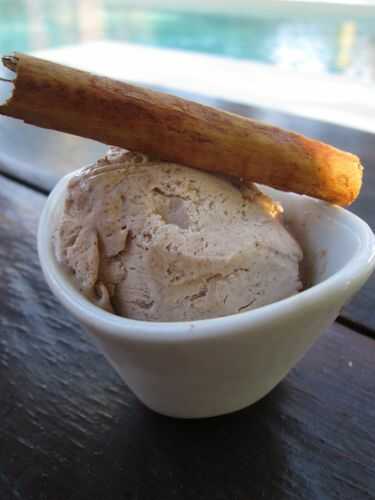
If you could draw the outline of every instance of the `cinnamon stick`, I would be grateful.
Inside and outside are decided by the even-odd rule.
[[[360,191],[362,179],[362,167],[357,156],[295,133],[179,98],[110,79],[22,54],[2,57],[2,63],[16,75],[12,97],[0,108],[0,114],[11,116],[41,127],[53,129],[97,140],[104,143],[142,152],[161,159],[215,172],[221,172],[288,191],[309,195],[344,206],[353,202]]]

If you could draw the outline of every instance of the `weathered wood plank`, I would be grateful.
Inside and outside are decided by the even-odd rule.
[[[108,499],[118,498],[167,500],[178,499],[242,500],[255,499],[369,499],[375,497],[375,436],[373,430],[375,414],[375,341],[337,324],[320,339],[299,364],[271,394],[252,407],[233,415],[200,421],[179,421],[158,416],[145,409],[126,388],[76,323],[54,299],[45,284],[37,261],[35,239],[37,220],[44,201],[44,196],[0,177],[0,443],[0,495],[2,500],[25,499],[29,500]]]

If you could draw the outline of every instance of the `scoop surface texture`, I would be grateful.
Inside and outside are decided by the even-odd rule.
[[[58,261],[74,275],[73,279],[84,295],[99,306],[124,317],[153,321],[181,321],[218,317],[253,309],[295,294],[301,289],[299,266],[302,256],[300,247],[281,222],[280,207],[264,195],[254,185],[247,186],[229,179],[179,165],[152,160],[143,155],[114,148],[94,165],[83,170],[71,180],[68,186],[64,210],[54,235],[54,249]]]

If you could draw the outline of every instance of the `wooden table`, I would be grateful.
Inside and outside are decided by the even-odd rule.
[[[159,500],[346,499],[350,500],[375,498],[375,290],[373,278],[346,308],[331,330],[326,332],[285,380],[265,398],[250,408],[228,416],[198,421],[180,421],[159,416],[144,408],[134,397],[75,322],[55,300],[44,282],[37,259],[35,237],[38,219],[46,196],[46,186],[39,182],[31,187],[23,170],[12,171],[8,165],[0,180],[0,500],[109,500],[118,499]],[[367,168],[363,193],[352,209],[375,227],[375,137],[371,134],[246,106],[200,98],[207,102],[244,115],[256,117],[321,139],[359,154]]]

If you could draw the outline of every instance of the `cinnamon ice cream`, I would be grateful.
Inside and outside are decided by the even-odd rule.
[[[119,315],[139,320],[162,321],[191,320],[218,317],[250,310],[295,294],[301,289],[299,269],[302,253],[298,244],[283,225],[281,219],[281,207],[265,196],[256,187],[233,182],[229,179],[179,165],[151,160],[143,155],[112,148],[107,156],[74,177],[69,184],[63,213],[55,233],[54,246],[57,259],[71,273],[81,292],[98,305]]]

